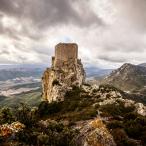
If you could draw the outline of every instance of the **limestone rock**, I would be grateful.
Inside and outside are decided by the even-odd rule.
[[[52,64],[51,68],[47,68],[43,75],[42,80],[43,94],[42,92],[43,99],[47,100],[48,102],[57,101],[62,101],[64,100],[64,96],[67,90],[68,91],[71,87],[71,86],[75,85],[80,87],[83,83],[85,80],[85,72],[83,68],[83,66],[80,59],[78,59],[78,48],[77,44],[69,43],[59,43],[55,48],[55,57],[52,57]]]
[[[19,122],[20,121],[15,121],[17,122],[13,122],[12,124],[6,124],[8,123],[1,125],[0,126],[0,136],[7,137],[9,137],[15,134],[16,133],[17,133],[25,128],[25,125]]]
[[[79,136],[78,136],[76,141],[77,145],[84,146],[116,146],[116,145],[112,136],[101,119],[97,118],[95,119],[90,121],[86,124],[81,126],[80,128],[80,132]]]

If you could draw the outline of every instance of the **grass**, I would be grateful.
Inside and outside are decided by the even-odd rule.
[[[76,121],[92,119],[92,118],[97,116],[97,111],[96,107],[92,106],[94,102],[94,98],[93,100],[90,96],[85,96],[80,93],[84,93],[83,92],[80,88],[74,86],[72,91],[68,91],[65,96],[65,100],[62,102],[58,102],[60,103],[54,102],[49,104],[46,102],[42,102],[40,105],[38,111],[39,109],[40,116],[47,118],[50,117],[55,120],[68,120],[71,122],[76,122]]]
[[[11,89],[15,89],[16,90],[22,88],[30,88],[41,87],[41,82],[36,82],[34,83],[29,83],[18,85],[13,86]]]

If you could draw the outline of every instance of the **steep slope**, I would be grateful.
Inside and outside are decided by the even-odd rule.
[[[146,63],[143,63],[141,64],[138,65],[141,66],[146,67]]]
[[[126,63],[116,70],[113,71],[110,75],[103,79],[101,83],[104,84],[109,84],[114,86],[122,90],[128,91],[132,91],[135,90],[140,89],[146,86],[146,68],[142,66],[136,65],[134,65]]]
[[[11,120],[12,124],[4,124],[7,117],[0,114],[1,117],[0,122],[3,122],[0,126],[0,138],[4,141],[0,141],[2,145],[3,143],[7,146],[16,145],[23,145],[25,146],[30,145],[35,146],[37,145],[42,146],[42,145],[46,146],[50,145],[55,146],[114,146],[145,146],[146,141],[145,137],[146,125],[146,107],[141,103],[136,102],[126,98],[129,94],[122,91],[111,86],[107,85],[97,87],[97,86],[84,85],[80,88],[74,85],[74,88],[66,93],[64,101],[60,102],[55,102],[49,103],[44,101],[36,108],[31,108],[23,105],[15,110],[14,112],[20,114],[14,114],[15,118]],[[10,114],[10,111],[5,109],[4,111],[8,111]],[[21,126],[12,126],[17,124]],[[19,121],[12,121],[16,119]]]

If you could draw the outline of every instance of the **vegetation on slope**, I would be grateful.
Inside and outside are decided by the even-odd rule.
[[[92,119],[98,116],[102,119],[113,136],[118,146],[144,146],[146,143],[145,139],[146,139],[145,135],[146,127],[146,117],[140,115],[135,112],[135,106],[127,106],[126,108],[122,102],[118,102],[106,104],[101,105],[99,104],[103,99],[104,94],[109,95],[105,98],[111,98],[110,93],[115,91],[119,93],[121,91],[111,86],[105,85],[107,86],[100,86],[98,90],[94,88],[92,96],[88,92],[80,88],[74,86],[72,90],[67,92],[65,98],[64,102],[58,102],[48,103],[44,101],[40,103],[38,107],[34,108],[30,108],[30,107],[23,104],[16,108],[12,110],[8,108],[1,109],[0,116],[0,124],[9,123],[16,121],[18,121],[25,125],[25,127],[22,131],[18,132],[15,136],[8,139],[4,137],[0,136],[1,143],[5,144],[10,145],[10,142],[16,145],[21,145],[25,146],[29,145],[36,146],[48,145],[55,146],[76,146],[74,139],[78,135],[79,131],[78,131],[73,128],[77,123],[79,121],[84,121]],[[98,93],[99,91],[102,95],[98,96],[94,93]],[[118,96],[113,98],[119,98]]]
[[[6,97],[0,96],[0,107],[6,106],[9,107],[15,107],[19,105],[21,103],[26,103],[31,106],[33,107],[34,106],[38,106],[40,104],[41,100],[41,89],[36,89],[38,90],[35,90],[19,94],[15,95],[11,97]]]

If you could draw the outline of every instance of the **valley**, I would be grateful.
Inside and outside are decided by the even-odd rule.
[[[131,80],[131,83],[135,81],[135,79],[140,82],[143,80],[138,80],[139,74],[144,79],[145,71],[145,67],[141,67],[137,66],[124,64],[123,66],[115,70],[92,68],[86,68],[86,82],[80,87],[74,85],[65,93],[63,101],[49,103],[46,101],[42,100],[42,90],[41,75],[19,76],[6,80],[0,80],[0,102],[1,112],[0,116],[2,116],[0,122],[3,123],[3,119],[5,119],[5,114],[12,114],[14,118],[8,117],[12,124],[3,125],[7,130],[12,127],[13,129],[10,133],[12,132],[18,140],[11,140],[19,144],[29,145],[31,144],[36,145],[36,140],[41,145],[54,144],[54,141],[68,145],[68,141],[62,141],[61,135],[65,137],[69,136],[71,142],[73,142],[72,146],[76,143],[78,146],[82,146],[88,142],[88,146],[96,144],[100,144],[110,146],[114,146],[118,145],[125,146],[125,144],[139,146],[144,146],[145,141],[144,136],[145,128],[139,124],[143,121],[144,126],[146,125],[145,121],[146,113],[146,96],[145,81],[142,88],[134,88],[138,90],[129,90],[129,88],[122,91],[123,87],[121,83],[125,83],[125,87],[132,87],[134,86],[127,81]],[[56,81],[52,83],[52,87],[62,86]],[[35,141],[29,140],[28,136],[23,139],[20,138],[27,135],[30,137],[34,137]],[[124,141],[115,134],[117,133],[124,138]],[[19,125],[19,129],[15,128],[14,124]],[[119,79],[118,82],[114,83],[115,79],[113,78]],[[51,137],[53,135],[52,139],[48,141],[47,139]],[[51,135],[46,131],[51,130]],[[46,136],[46,140],[40,138]],[[135,77],[131,79],[131,74]],[[103,83],[104,79],[109,79]],[[35,129],[31,130],[30,126],[31,126]],[[43,130],[45,126],[48,130]],[[65,133],[65,129],[67,129],[68,133]],[[2,135],[2,137],[6,137],[8,135]],[[56,142],[54,146],[59,146]],[[6,140],[6,145],[9,144]],[[107,82],[111,80],[112,78],[112,82]],[[132,125],[135,124],[136,128]],[[14,119],[17,119],[16,123]],[[57,128],[57,131],[53,130]],[[56,133],[59,135],[56,137]],[[139,135],[135,134],[139,132]]]

